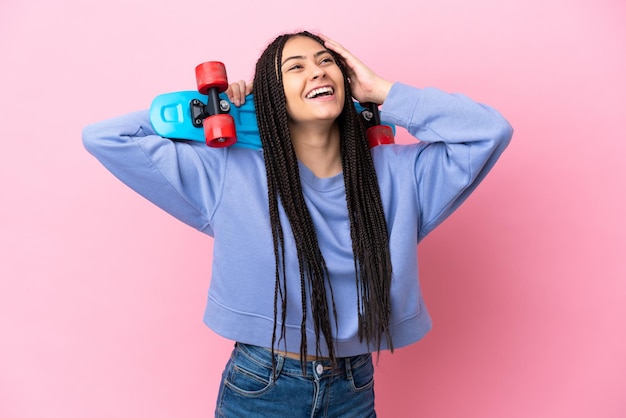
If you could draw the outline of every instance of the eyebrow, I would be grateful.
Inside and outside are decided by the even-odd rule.
[[[288,61],[293,60],[301,59],[305,59],[306,57],[302,55],[297,55],[299,56],[292,56],[287,58],[282,62],[281,67],[285,65]],[[330,53],[330,51],[326,49],[323,49],[314,54],[314,58],[316,58],[323,54]]]

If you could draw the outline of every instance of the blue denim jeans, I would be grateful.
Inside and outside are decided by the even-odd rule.
[[[223,373],[216,406],[215,417],[226,418],[282,417],[305,418],[319,417],[332,418],[367,418],[376,417],[374,406],[374,371],[371,354],[367,354],[339,359],[337,369],[331,369],[329,361],[310,361],[306,363],[306,375],[303,375],[300,361],[275,354],[276,374],[272,373],[272,363],[271,352],[264,348],[237,343]]]

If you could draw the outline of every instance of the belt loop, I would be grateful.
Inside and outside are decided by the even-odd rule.
[[[273,380],[277,380],[281,373],[282,369],[284,365],[285,357],[281,355],[276,354],[274,357],[275,362],[274,363],[275,369],[274,367],[273,374]],[[270,356],[271,358],[271,354],[270,352]]]
[[[285,357],[281,356],[277,356],[278,358],[276,364],[276,373],[278,376],[281,372],[284,365]]]
[[[351,359],[354,357],[345,357],[344,362],[345,360],[345,366],[346,376],[348,380],[352,380],[352,376]]]

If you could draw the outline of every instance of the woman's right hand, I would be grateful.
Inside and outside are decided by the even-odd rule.
[[[234,105],[238,107],[244,104],[246,96],[252,93],[253,86],[253,82],[247,83],[243,80],[238,81],[230,84],[228,88],[225,92],[228,98]]]

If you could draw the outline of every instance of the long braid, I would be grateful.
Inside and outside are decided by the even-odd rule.
[[[314,225],[304,199],[299,172],[298,160],[291,140],[280,66],[284,44],[293,36],[308,36],[323,44],[320,38],[307,32],[279,36],[267,48],[257,62],[254,83],[254,98],[260,135],[263,147],[268,187],[269,212],[276,264],[274,306],[274,327],[272,339],[272,353],[286,334],[287,282],[285,275],[285,242],[279,208],[282,207],[291,227],[297,252],[300,275],[302,304],[300,358],[305,373],[305,358],[308,352],[306,328],[307,310],[307,290],[311,297],[311,313],[316,340],[316,353],[320,355],[322,338],[326,341],[328,356],[336,366],[336,360],[329,306],[330,301],[337,329],[337,313],[328,270],[320,249]],[[344,83],[346,87],[346,102],[339,120],[341,132],[341,152],[351,237],[353,246],[359,320],[359,336],[380,351],[382,337],[386,334],[388,346],[393,348],[389,331],[391,266],[387,228],[374,167],[361,122],[353,106],[346,72],[340,57],[331,51],[344,73]],[[278,311],[279,299],[281,315],[280,337],[277,336]]]
[[[359,316],[359,338],[368,342],[379,352],[384,335],[387,340],[387,346],[393,350],[390,328],[391,304],[390,291],[392,268],[389,247],[388,231],[378,183],[370,150],[366,140],[363,126],[352,103],[350,86],[347,77],[343,76],[346,89],[346,102],[340,119],[341,133],[341,152],[345,187],[356,274],[357,306]],[[337,56],[339,66],[345,76],[344,62]]]
[[[281,142],[265,141],[264,151],[267,156],[272,155],[275,164],[268,164],[269,157],[265,159],[266,173],[268,181],[268,203],[276,265],[275,272],[274,317],[274,323],[272,339],[272,354],[276,346],[278,317],[278,300],[280,295],[281,305],[281,337],[286,334],[287,286],[284,275],[285,269],[284,237],[279,217],[278,194],[276,181],[270,180],[276,178],[276,171],[282,171],[276,167],[281,163],[282,152],[277,151]],[[281,132],[286,128],[274,122],[277,118],[275,110],[278,106],[267,106],[263,112],[257,112],[257,119],[261,138],[278,138]],[[255,92],[255,104],[259,109],[260,103],[256,103],[259,97],[279,97],[275,93],[279,86],[263,78],[255,78],[254,86]],[[279,45],[269,45],[267,53],[272,55]],[[262,71],[257,63],[257,72]],[[272,362],[276,358],[272,355]]]

